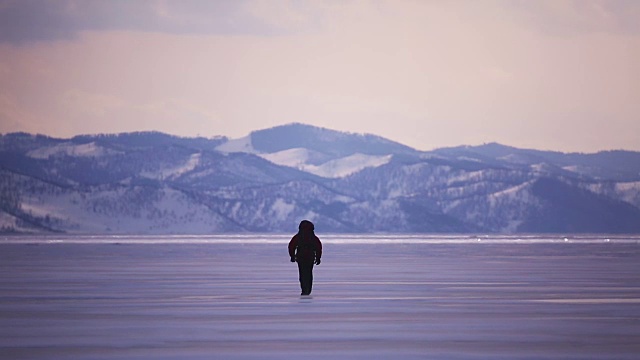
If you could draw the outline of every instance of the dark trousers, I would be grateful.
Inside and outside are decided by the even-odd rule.
[[[311,293],[312,289],[313,273],[312,273],[314,262],[304,261],[298,261],[299,277],[300,284],[302,292],[302,295],[308,295]]]

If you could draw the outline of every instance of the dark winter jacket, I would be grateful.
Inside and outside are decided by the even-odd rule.
[[[289,243],[288,248],[290,257],[294,258],[299,262],[318,262],[322,255],[322,245],[318,237],[312,232],[300,232],[294,236]]]

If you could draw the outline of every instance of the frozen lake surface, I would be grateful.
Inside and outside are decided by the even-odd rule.
[[[312,298],[300,298],[296,265],[289,262],[286,246],[291,235],[184,237],[0,237],[0,359],[486,359],[640,359],[640,238],[571,237],[565,238],[530,237],[382,236],[321,236],[325,250],[321,265],[314,268],[315,283]]]

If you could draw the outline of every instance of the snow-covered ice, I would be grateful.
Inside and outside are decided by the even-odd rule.
[[[487,236],[339,235],[321,236],[325,246],[322,264],[314,268],[314,289],[312,298],[300,298],[296,266],[290,263],[285,247],[291,235],[146,236],[10,237],[0,239],[0,358],[7,359],[506,359],[636,359],[640,351],[640,278],[637,273],[640,260],[640,238],[559,236],[553,237],[523,236],[519,239]]]

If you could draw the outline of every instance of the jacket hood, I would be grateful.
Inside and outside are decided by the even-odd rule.
[[[314,224],[310,221],[306,220],[302,220],[299,225],[299,231],[303,231],[304,232],[309,231],[313,231],[314,229]]]

